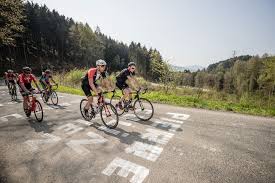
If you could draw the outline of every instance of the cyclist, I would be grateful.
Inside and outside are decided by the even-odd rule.
[[[138,82],[134,76],[135,76],[136,65],[134,62],[130,62],[129,64],[128,62],[128,68],[123,69],[117,77],[116,75],[116,81],[117,79],[116,86],[122,91],[123,95],[120,100],[116,107],[119,107],[120,109],[124,108],[122,106],[122,101],[127,100],[125,99],[131,100],[132,98],[131,91],[132,93],[132,91],[129,86],[126,82],[127,80],[131,83],[134,84],[139,85]]]
[[[36,78],[32,73],[31,75],[32,69],[29,67],[23,67],[23,73],[22,73],[18,76],[18,80],[17,82],[19,86],[20,92],[23,98],[23,104],[24,110],[26,113],[28,108],[27,103],[28,99],[28,95],[34,90],[31,84],[32,82],[33,81],[40,92],[42,91],[38,85]]]
[[[7,76],[8,73],[6,72],[4,72],[4,75],[5,85],[8,85]]]
[[[100,80],[101,79],[106,78],[107,75],[106,70],[106,61],[100,59],[96,61],[96,68],[90,68],[83,78],[82,79],[82,86],[81,84],[82,89],[86,96],[88,100],[87,104],[85,105],[84,110],[86,116],[90,107],[93,103],[93,97],[91,91],[92,90],[95,94],[96,95],[102,91],[96,83],[96,81]]]
[[[6,79],[9,91],[10,95],[11,93],[11,86],[14,85],[15,85],[16,75],[13,70],[8,70],[7,74],[6,75]]]
[[[39,81],[42,86],[45,91],[46,89],[46,93],[47,95],[50,89],[51,91],[52,86],[50,82],[50,81],[54,83],[55,84],[57,84],[54,80],[52,76],[52,72],[48,69],[46,70],[44,71],[46,72],[42,72],[42,76],[40,77]]]

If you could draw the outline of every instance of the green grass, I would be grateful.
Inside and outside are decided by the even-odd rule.
[[[151,91],[143,95],[143,97],[148,98],[150,101],[158,103],[175,105],[185,107],[192,107],[206,109],[215,110],[228,111],[233,112],[253,115],[268,116],[275,116],[275,108],[269,107],[260,107],[252,103],[254,101],[244,100],[244,99],[239,102],[223,101],[217,97],[214,99],[210,99],[198,98],[197,96],[185,95],[178,95],[170,93],[166,94],[165,92],[161,91]],[[73,88],[68,86],[64,86],[60,85],[57,91],[67,93],[79,95],[84,96],[84,94],[82,90],[78,88]],[[111,95],[106,96],[109,98]],[[117,93],[120,94],[120,92]]]

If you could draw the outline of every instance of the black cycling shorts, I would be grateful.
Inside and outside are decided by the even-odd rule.
[[[14,84],[15,84],[15,81],[13,80],[8,80],[9,83]]]
[[[127,88],[130,88],[128,87],[130,86],[125,83],[116,82],[116,86],[121,90],[123,90]]]
[[[92,96],[91,89],[92,91],[92,89],[89,84],[88,84],[84,82],[83,82],[81,86],[82,89],[85,95],[88,97]],[[98,85],[94,83],[94,84],[97,89]]]

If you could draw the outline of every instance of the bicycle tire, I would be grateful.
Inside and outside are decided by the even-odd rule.
[[[139,119],[143,121],[147,121],[151,119],[153,117],[154,113],[154,108],[152,104],[148,99],[144,98],[140,98],[136,100],[135,101],[133,105],[134,109],[134,113],[138,119]],[[149,117],[146,117],[146,118],[142,116],[137,114],[137,106],[136,106],[138,103],[138,101],[140,105],[142,103],[140,103],[142,100],[148,102],[149,106],[151,106],[151,109],[148,109],[152,111],[152,112]],[[144,110],[143,108],[142,110]]]

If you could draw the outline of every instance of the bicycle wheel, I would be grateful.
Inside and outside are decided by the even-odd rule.
[[[115,96],[111,98],[110,102],[116,109],[118,116],[120,116],[125,112],[124,107],[125,106],[122,106],[122,110],[118,105],[118,101],[119,103],[120,97],[119,96]]]
[[[51,94],[51,100],[54,105],[57,105],[58,103],[58,96],[56,92],[54,90]]]
[[[144,98],[140,98],[140,99],[135,100],[133,107],[134,107],[134,113],[138,119],[145,121],[146,121],[150,120],[153,116],[154,112],[154,109],[152,104],[148,99]]]
[[[11,96],[12,100],[17,100],[17,95],[16,86],[13,86],[12,88],[12,92]]]
[[[94,116],[90,115],[91,113],[92,108],[91,110],[91,108],[89,109],[87,114],[89,115],[86,115],[84,111],[84,107],[85,107],[88,101],[87,99],[82,99],[80,103],[80,111],[82,116],[85,120],[90,121],[93,117]]]
[[[35,106],[34,113],[35,117],[38,122],[42,122],[43,118],[43,110],[42,106],[39,101],[36,100],[35,102]]]
[[[41,95],[41,97],[44,103],[47,103],[47,94],[44,92],[42,92]]]
[[[101,119],[104,125],[109,128],[112,129],[116,128],[116,127],[118,124],[118,120],[119,120],[117,112],[114,106],[110,103],[105,103],[100,109],[100,113]]]

